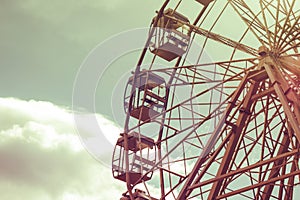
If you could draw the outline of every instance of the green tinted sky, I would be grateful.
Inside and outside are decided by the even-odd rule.
[[[148,25],[155,11],[161,3],[160,1],[147,1],[133,0],[129,1],[115,0],[106,1],[104,0],[77,0],[79,1],[66,0],[62,1],[58,0],[51,1],[41,0],[27,0],[23,1],[19,0],[13,1],[5,0],[1,2],[0,11],[1,15],[0,19],[1,23],[0,32],[0,65],[1,69],[0,86],[1,96],[6,97],[15,97],[25,99],[47,100],[62,105],[70,106],[72,97],[72,86],[78,69],[84,59],[93,48],[102,41],[113,35],[126,30],[134,28],[144,27]]]

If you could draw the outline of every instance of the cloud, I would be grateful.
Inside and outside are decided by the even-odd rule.
[[[109,168],[100,164],[82,146],[81,141],[76,132],[72,113],[65,108],[61,108],[48,102],[32,101],[26,101],[10,98],[0,98],[0,111],[2,115],[0,122],[0,191],[2,200],[26,199],[35,200],[62,200],[77,200],[118,199],[125,188],[123,184],[113,179]],[[105,127],[112,127],[115,126],[103,117],[98,115],[99,122],[105,122],[106,126],[101,126],[105,133]],[[95,133],[92,133],[88,138],[95,137]],[[111,132],[111,128],[107,129]]]

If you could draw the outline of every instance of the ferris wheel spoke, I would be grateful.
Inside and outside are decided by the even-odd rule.
[[[286,8],[283,8],[282,3],[282,1],[277,1],[277,5],[273,5],[270,1],[263,0],[262,2],[266,2],[263,4],[267,5],[264,8],[268,10],[268,15],[272,21],[273,24],[269,24],[269,27],[266,22],[267,20],[265,15],[263,15],[266,26],[269,29],[274,28],[274,33],[275,31],[273,45],[274,49],[277,49],[278,47],[278,42],[280,41],[276,42],[278,37],[280,39],[279,35],[279,31],[283,31],[284,29],[284,25],[283,27],[282,22],[286,21],[287,16],[285,15],[288,15]],[[285,32],[285,33],[288,38],[290,34]],[[293,11],[292,12],[295,20],[295,18],[296,18]],[[282,43],[285,40],[281,40]],[[275,9],[275,11],[270,9]]]
[[[254,69],[257,64],[255,62],[256,58],[248,58],[250,59],[234,60],[222,62],[216,62],[204,64],[182,66],[175,68],[170,68],[158,69],[146,70],[144,71],[150,73],[156,72],[163,73],[169,76],[173,76],[174,80],[169,86],[179,86],[205,85],[222,83],[223,81],[224,85],[227,81],[234,82],[240,81],[242,79],[243,75],[247,71]],[[184,73],[181,71],[184,70]]]
[[[242,0],[229,0],[230,4],[231,4],[235,11],[245,23],[257,39],[262,45],[266,45],[269,43],[265,40],[268,40],[268,38],[265,33],[268,31],[267,29],[261,21],[260,22],[259,15],[260,15],[262,11],[261,11],[256,14],[252,11],[250,7]],[[271,34],[271,33],[272,32],[268,33]],[[264,37],[264,39],[261,38]]]
[[[192,24],[190,24],[178,19],[171,16],[165,16],[168,18],[177,22],[184,24],[188,27],[189,27],[191,31],[197,34],[201,35],[205,37],[221,43],[227,46],[234,48],[251,55],[256,56],[257,56],[257,50],[251,47],[241,43],[233,40],[224,36],[217,34],[213,32],[199,27]]]
[[[296,22],[295,27],[298,27],[293,29],[295,29],[294,32],[290,29],[290,30],[285,32],[285,36],[283,36],[287,39],[285,40],[280,37],[281,34],[279,33],[283,30],[283,26],[282,24],[286,19],[286,17],[281,17],[283,18],[282,19],[278,19],[276,18],[275,24],[269,28],[275,26],[275,34],[274,47],[277,51],[278,53],[279,46],[278,48],[280,41],[282,45],[288,46],[292,46],[293,44],[293,42],[292,43],[290,42],[300,38],[296,38],[299,36],[297,31],[296,31],[299,26]],[[300,10],[295,11],[297,12],[293,12],[296,14],[300,12]],[[298,17],[295,17],[292,19],[296,21]],[[282,55],[283,53],[284,52],[279,52],[279,55]],[[284,16],[287,14],[285,13],[283,13]],[[282,46],[281,49],[284,49]],[[282,10],[281,12],[283,12]],[[297,52],[296,50],[295,52]]]
[[[278,47],[280,53],[283,54],[290,50],[294,48],[298,48],[299,46],[300,37],[300,33],[296,30],[298,29],[297,26],[299,24],[300,16],[298,16],[295,20],[295,22],[291,25],[289,30],[287,31],[287,35],[281,41],[281,42]],[[292,46],[290,48],[286,49],[288,46]]]
[[[277,49],[282,49],[282,45],[285,43],[289,43],[289,41],[286,41],[291,35],[294,30],[293,30],[296,25],[297,25],[297,21],[299,20],[299,16],[297,17],[296,18],[293,10],[296,2],[295,0],[292,1],[292,4],[289,4],[289,2],[285,0],[284,0],[285,12],[285,19],[281,29],[281,32],[279,38]],[[293,17],[295,21],[293,25],[291,25],[292,18],[290,17]]]
[[[289,51],[293,50],[296,54],[297,53],[299,52],[300,44],[300,35],[298,32],[297,35],[293,37],[292,41],[290,43],[286,43],[284,47],[282,47],[279,53],[279,54],[284,55],[286,55]]]
[[[220,35],[204,29],[196,27],[191,27],[195,33],[206,37],[213,40],[221,43],[227,46],[234,48],[251,55],[256,56],[257,56],[257,50],[251,47],[236,41],[230,39]]]
[[[225,107],[223,106],[227,104],[226,103],[231,96],[230,97],[226,99],[220,104],[210,113],[201,121],[199,121],[195,124],[191,125],[180,130],[174,135],[170,136],[170,138],[160,141],[158,141],[158,143],[166,141],[172,137],[174,137],[186,132],[187,132],[185,136],[179,141],[177,141],[173,148],[167,152],[170,154],[184,141],[190,138],[193,133],[195,133],[194,131],[196,130],[203,124],[208,120],[210,120],[214,114],[219,115],[221,115],[222,114],[218,112],[220,108]],[[164,160],[168,158],[168,155],[165,155],[157,164],[153,165],[152,170],[157,167],[159,163],[163,163],[163,159]]]
[[[187,106],[191,105],[188,103],[195,99],[210,92],[212,90],[218,87],[224,83],[222,82],[221,82],[207,89],[206,89],[192,97],[188,98],[181,102],[164,111],[159,114],[153,116],[152,115],[150,120],[154,122],[160,123],[159,120],[162,117],[166,114],[170,113],[175,110],[180,109],[184,109],[185,105]],[[148,121],[144,121],[146,122],[140,122],[135,126],[131,127],[128,131],[130,132],[135,130],[140,127],[144,125],[147,125]],[[179,131],[177,129],[165,123],[161,125],[163,125],[169,129],[171,129],[176,132],[177,131]],[[232,93],[228,93],[228,94],[223,92],[223,93],[227,99],[231,97]],[[219,106],[225,105],[226,100],[225,102],[220,102],[218,106],[216,107],[222,108]],[[202,117],[207,118],[207,115],[198,114]],[[194,126],[195,125],[191,125],[191,126],[185,129],[183,129],[184,131]],[[196,114],[197,114],[197,112],[189,110],[193,113]],[[208,115],[212,115],[215,110],[214,110]],[[225,82],[230,82],[230,80],[226,80]],[[166,116],[164,119],[168,119]],[[180,119],[181,120],[185,118]]]
[[[273,43],[275,36],[272,32],[268,30],[269,28],[268,22],[267,21],[266,12],[268,12],[273,18],[274,19],[275,19],[274,15],[270,11],[268,6],[273,3],[272,2],[272,1],[267,2],[267,4],[266,4],[262,1],[260,1],[260,6],[262,14],[263,21],[264,25],[264,29],[265,29],[268,41],[269,47],[270,45],[270,49],[273,49]]]
[[[295,0],[290,3],[290,2],[286,0],[282,1],[277,1],[276,4],[274,0],[270,1],[262,0],[260,2],[260,12],[254,13],[248,5],[242,0],[231,0],[230,3],[241,18],[256,37],[263,45],[269,47],[270,50],[280,55],[292,49],[296,52],[298,52],[299,40],[299,22],[300,18],[297,14],[300,10],[294,11],[296,3]]]
[[[279,32],[280,28],[279,17],[280,12],[280,8],[281,4],[280,5],[280,0],[278,0],[277,3],[276,9],[276,13],[275,24],[274,23],[275,28],[273,29],[275,29],[274,34],[275,38],[274,36],[274,41],[273,45],[274,47],[277,46],[277,37],[279,36],[277,36]]]

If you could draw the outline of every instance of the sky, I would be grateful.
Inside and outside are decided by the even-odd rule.
[[[71,105],[73,86],[79,67],[92,49],[102,42],[114,35],[124,31],[148,26],[151,20],[161,3],[160,1],[142,1],[134,0],[129,2],[122,0],[91,0],[87,1],[81,0],[75,2],[71,0],[66,0],[62,1],[58,0],[51,1],[41,0],[27,0],[23,1],[19,0],[14,1],[2,0],[0,10],[1,15],[0,40],[0,63],[1,69],[0,88],[2,97],[15,97],[28,100],[33,99],[48,101],[61,105]],[[137,13],[131,11],[133,9],[144,11]],[[131,66],[124,66],[128,69],[134,68]],[[104,112],[109,115],[108,111]]]
[[[0,110],[1,114],[0,125],[0,191],[2,200],[28,199],[33,200],[91,200],[118,199],[124,190],[124,184],[111,178],[110,160],[113,146],[121,130],[119,125],[107,120],[113,118],[111,106],[111,93],[115,86],[114,84],[103,85],[101,81],[95,86],[102,91],[97,98],[98,104],[110,106],[100,106],[97,114],[92,113],[85,107],[76,108],[72,107],[74,85],[84,61],[95,47],[113,36],[132,29],[147,27],[162,2],[146,0],[147,1],[134,0],[130,1],[118,0],[80,0],[76,1],[68,0],[55,0],[51,1],[41,0],[1,0],[0,5],[0,65],[1,69],[0,78]],[[124,66],[125,73],[131,70],[133,65]],[[93,120],[97,120],[97,125],[91,124]],[[120,71],[116,76],[121,76],[124,71]],[[111,50],[118,47],[112,45]]]

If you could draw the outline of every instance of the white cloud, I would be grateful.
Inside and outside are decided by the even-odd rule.
[[[26,101],[10,98],[0,98],[0,111],[2,115],[0,122],[0,191],[2,200],[27,199],[33,200],[37,199],[42,200],[67,200],[72,199],[89,200],[118,199],[124,190],[124,185],[118,181],[113,180],[110,169],[106,166],[102,165],[90,156],[82,146],[81,141],[76,132],[73,119],[73,114],[65,108],[61,108],[48,102],[32,101]],[[97,118],[99,122],[105,124],[101,127],[104,134],[105,133],[118,130],[114,125],[98,114]],[[97,134],[94,131],[87,139],[97,138]],[[84,131],[90,131],[86,126]],[[105,155],[109,157],[112,155]]]

